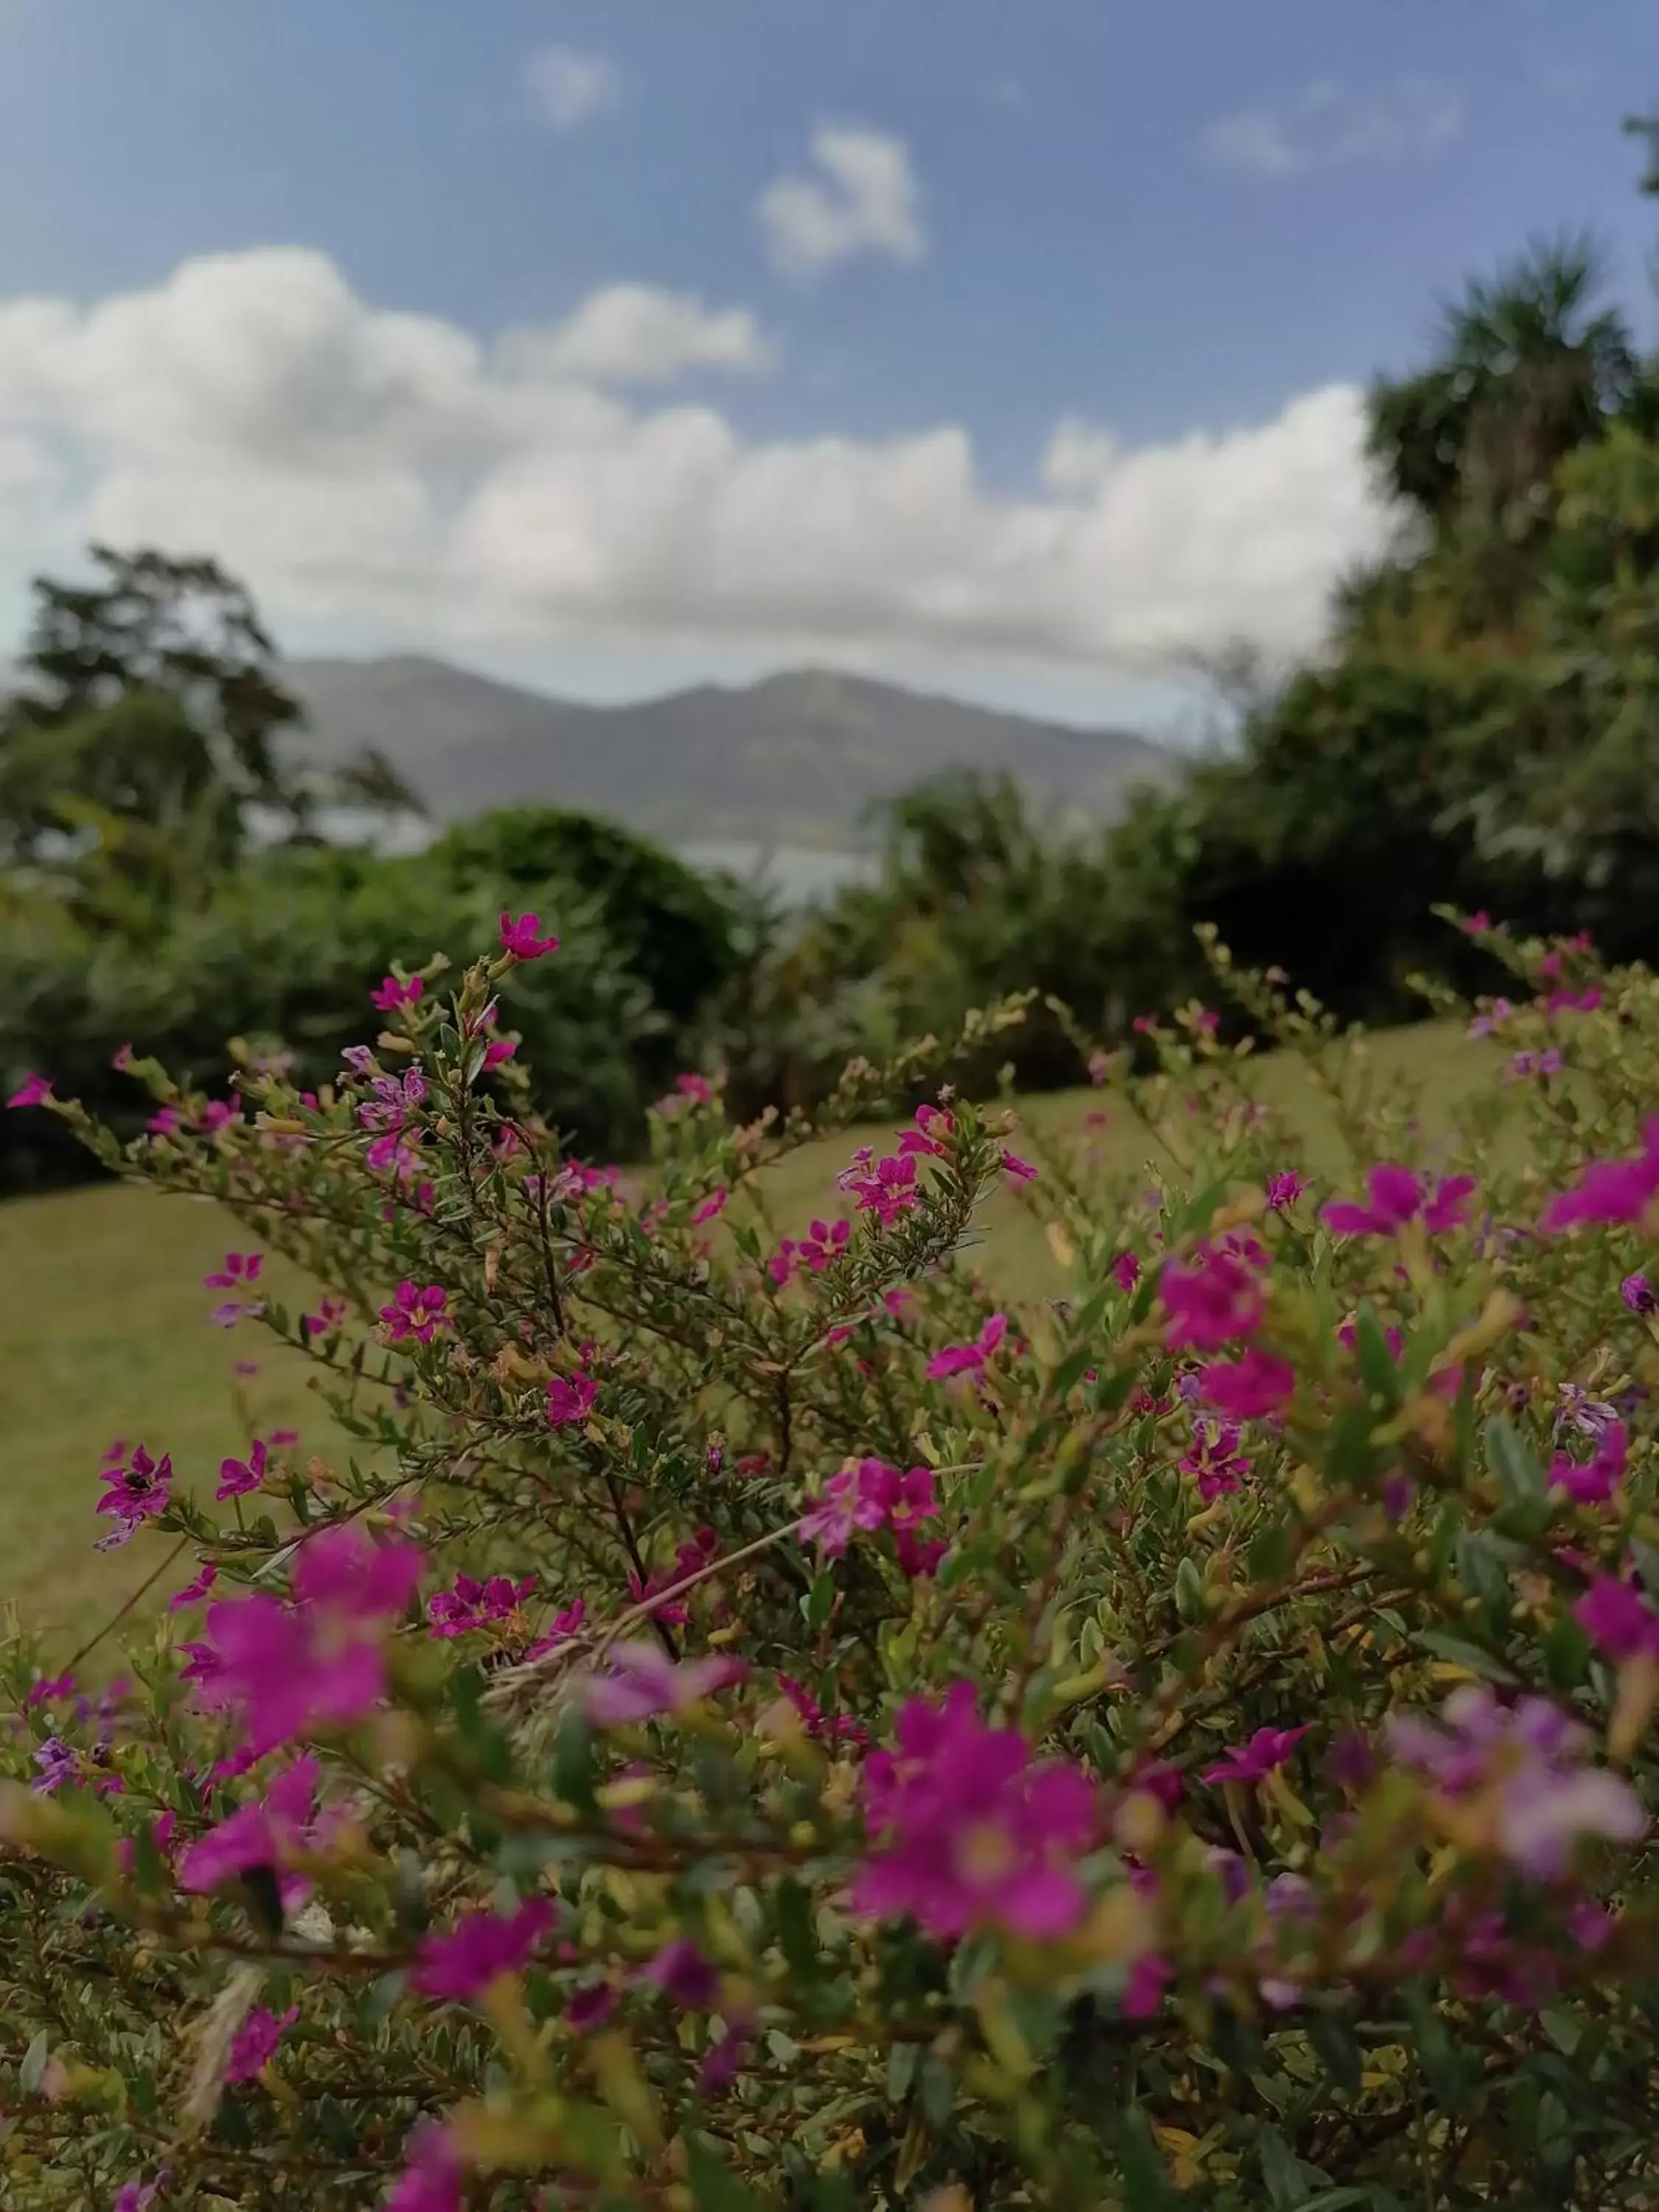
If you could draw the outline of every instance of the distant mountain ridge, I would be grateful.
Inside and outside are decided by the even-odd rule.
[[[1110,818],[1134,784],[1166,779],[1174,764],[1168,751],[1127,731],[1083,731],[860,678],[815,669],[781,674],[740,689],[707,684],[635,704],[594,707],[520,689],[420,655],[371,659],[313,659],[287,662],[282,678],[306,704],[311,724],[295,748],[321,768],[338,767],[372,747],[383,754],[441,821],[515,802],[555,804],[610,814],[674,845],[707,839],[845,848],[855,842],[860,818],[869,804],[945,769],[1008,770],[1039,810],[1078,820]]]

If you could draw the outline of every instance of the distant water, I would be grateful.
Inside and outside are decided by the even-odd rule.
[[[803,907],[829,897],[847,884],[872,880],[878,866],[872,856],[782,846],[773,847],[733,842],[693,842],[678,848],[680,858],[695,869],[726,873],[764,889],[787,907]]]
[[[678,856],[696,870],[726,873],[766,890],[786,907],[800,908],[829,897],[848,884],[873,879],[877,864],[872,856],[786,846],[773,847],[736,842],[699,842],[678,847]],[[423,816],[384,814],[369,809],[319,808],[315,820],[319,835],[333,843],[362,845],[390,857],[423,850],[437,832]],[[254,836],[262,842],[281,834],[286,825],[283,817],[249,809]]]

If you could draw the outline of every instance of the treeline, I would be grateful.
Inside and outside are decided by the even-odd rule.
[[[127,1127],[141,1126],[130,1085],[109,1063],[127,1043],[224,1092],[223,1036],[251,1059],[284,1054],[308,1085],[328,1080],[392,961],[433,944],[459,962],[489,938],[501,905],[540,912],[564,939],[562,957],[515,976],[503,1021],[524,1031],[550,1111],[583,1151],[624,1156],[641,1141],[645,1107],[685,1066],[725,1068],[738,1111],[819,1096],[854,1054],[876,1057],[1012,991],[1037,993],[1029,1021],[996,1042],[1026,1088],[1078,1080],[1078,1054],[1042,1001],[1057,996],[1106,1042],[1130,1037],[1134,1019],[1204,988],[1194,929],[1209,922],[1253,965],[1279,965],[1345,1016],[1401,1019],[1417,1010],[1410,977],[1480,958],[1431,915],[1444,902],[1547,933],[1589,929],[1612,959],[1659,956],[1659,366],[1605,291],[1591,246],[1539,246],[1447,309],[1431,358],[1370,394],[1370,454],[1401,518],[1386,557],[1342,583],[1331,650],[1247,711],[1236,748],[1135,800],[1125,819],[1089,838],[1060,838],[1031,818],[1012,780],[949,781],[912,792],[888,810],[878,875],[802,916],[782,915],[735,884],[713,884],[617,826],[553,809],[516,810],[451,830],[416,859],[382,859],[322,843],[315,822],[331,800],[397,809],[411,802],[386,762],[370,757],[325,782],[299,766],[298,714],[247,593],[213,563],[100,551],[91,584],[40,583],[20,694],[0,724],[0,1074],[40,1066]],[[0,1126],[0,1188],[19,1188],[76,1170],[46,1117],[14,1115]],[[281,842],[255,848],[253,811],[281,824]]]

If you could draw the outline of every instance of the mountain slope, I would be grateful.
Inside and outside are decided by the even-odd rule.
[[[319,765],[337,765],[371,746],[381,750],[441,820],[514,801],[556,803],[611,814],[675,843],[714,837],[782,844],[846,846],[869,803],[946,769],[1008,769],[1040,807],[1084,818],[1117,812],[1129,786],[1169,774],[1170,755],[1127,732],[1083,732],[846,675],[815,671],[786,673],[740,690],[708,685],[635,704],[594,708],[514,688],[429,659],[402,657],[379,660],[297,659],[283,672],[312,717],[302,750]]]

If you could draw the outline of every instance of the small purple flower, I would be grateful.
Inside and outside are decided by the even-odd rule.
[[[422,1994],[447,2001],[471,2002],[501,1978],[520,1972],[553,1924],[554,1907],[549,1898],[538,1897],[525,1900],[511,1916],[481,1911],[466,1915],[447,1936],[430,1936],[422,1942],[411,1979]]]
[[[1286,1762],[1297,1742],[1310,1731],[1310,1723],[1290,1729],[1263,1728],[1256,1731],[1243,1746],[1230,1750],[1216,1765],[1206,1771],[1201,1778],[1207,1784],[1231,1782],[1255,1784]]]
[[[298,2007],[291,2007],[279,2017],[263,2007],[256,2007],[249,2013],[234,2034],[226,2066],[225,2078],[228,2082],[235,2083],[256,2078],[275,2055],[285,2031],[298,2017]]]
[[[1626,1277],[1620,1285],[1621,1300],[1632,1313],[1644,1316],[1651,1316],[1659,1307],[1659,1302],[1644,1272],[1637,1271]]]
[[[717,1970],[691,1940],[683,1937],[674,1939],[655,1955],[642,1971],[641,1978],[657,1985],[678,2008],[686,2011],[712,2009],[720,1996],[720,1978]]]

